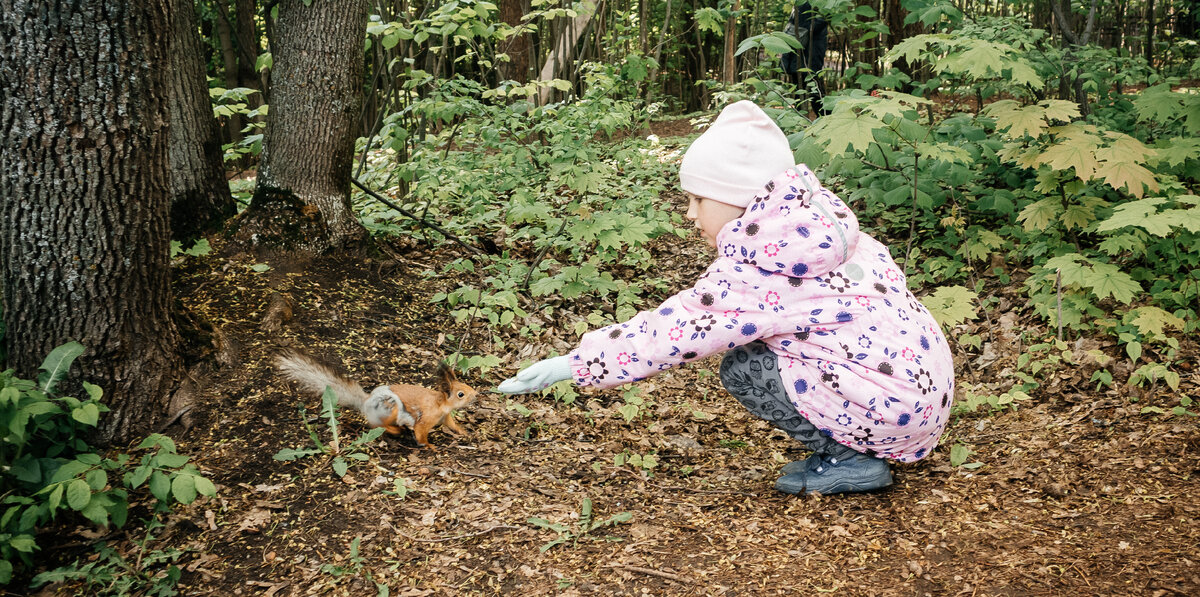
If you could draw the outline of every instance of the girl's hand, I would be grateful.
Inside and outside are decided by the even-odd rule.
[[[520,371],[515,376],[504,381],[497,387],[498,391],[509,394],[523,394],[541,390],[555,383],[572,377],[567,356],[560,356],[540,361]]]

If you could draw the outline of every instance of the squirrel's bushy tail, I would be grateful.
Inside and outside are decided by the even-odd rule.
[[[340,406],[352,406],[361,409],[364,402],[368,399],[368,395],[358,383],[338,373],[333,369],[300,352],[294,351],[287,351],[276,355],[275,360],[276,367],[285,375],[300,385],[304,391],[322,394],[326,386],[332,387]]]

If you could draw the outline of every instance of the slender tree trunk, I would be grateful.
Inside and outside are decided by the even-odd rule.
[[[722,81],[726,84],[731,84],[735,82],[736,78],[736,63],[735,52],[737,44],[737,36],[736,17],[730,16],[727,20],[725,31],[725,38],[723,60],[723,74]],[[740,10],[741,4],[741,0],[736,0],[733,8],[734,12]]]
[[[1146,32],[1144,52],[1145,59],[1152,68],[1154,64],[1154,43],[1156,23],[1155,4],[1155,0],[1148,0],[1146,11]]]
[[[639,51],[641,55],[645,56],[649,53],[648,38],[648,4],[649,0],[638,0],[638,19],[639,33],[638,35]]]
[[[237,54],[233,39],[233,28],[229,20],[228,13],[229,12],[226,0],[214,0],[213,8],[217,14],[215,21],[221,50],[224,74],[224,84],[226,88],[235,88],[241,86],[238,75]],[[238,114],[231,114],[226,119],[226,137],[229,142],[236,143],[242,140],[244,124],[242,117]]]
[[[364,41],[367,19],[367,0],[314,0],[306,7],[303,0],[280,0],[273,50],[272,98],[255,192],[251,204],[237,223],[237,239],[256,248],[313,255],[358,244],[366,238],[366,232],[353,213],[350,203],[350,174],[363,99]]]
[[[172,237],[176,239],[190,238],[219,226],[237,211],[225,177],[218,124],[212,112],[193,0],[168,0],[171,18],[170,66],[167,70],[169,82],[170,143],[169,147]]]
[[[574,61],[579,41],[598,8],[598,0],[583,0],[574,19],[566,20],[566,24],[561,30],[556,37],[555,45],[550,52],[539,74],[539,80],[547,81],[565,76],[571,78],[572,74],[566,72],[567,65]],[[539,100],[543,105],[550,100],[550,88],[543,88],[540,93]]]
[[[51,2],[47,0],[1,0],[0,89],[4,90],[0,121],[0,243],[7,364],[23,376],[33,376],[43,357],[56,345],[75,339],[88,348],[78,363],[80,378],[101,386],[111,412],[102,417],[98,440],[124,442],[153,429],[165,414],[168,396],[180,372],[179,335],[170,315],[167,60],[169,24],[165,0]]]
[[[673,4],[672,0],[666,0],[665,14],[664,23],[659,35],[658,41],[655,47],[654,56],[655,66],[651,68],[647,81],[646,98],[648,100],[652,98],[657,79],[661,66],[662,52],[665,40],[668,33],[671,21]]]

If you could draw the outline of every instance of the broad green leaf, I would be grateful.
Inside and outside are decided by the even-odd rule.
[[[149,488],[153,496],[163,502],[167,502],[171,492],[171,481],[165,474],[160,471],[154,471],[151,475],[149,483]]]
[[[335,473],[339,477],[343,477],[347,474],[349,465],[344,459],[339,456],[334,458],[332,462],[332,467]]]
[[[1091,272],[1085,275],[1085,283],[1092,288],[1093,293],[1100,299],[1110,296],[1125,304],[1130,303],[1136,295],[1141,293],[1143,289],[1137,281],[1114,265],[1102,263],[1096,263],[1091,267]]]
[[[67,502],[70,507],[75,510],[80,511],[84,509],[92,499],[92,491],[87,482],[82,479],[76,479],[67,484],[66,494]]]
[[[963,465],[972,453],[971,449],[961,444],[956,444],[951,447],[950,454],[950,464],[955,467]]]
[[[1045,109],[1037,106],[1030,106],[1022,107],[1016,102],[1012,100],[1001,100],[989,106],[984,112],[996,120],[996,127],[998,131],[1006,130],[1005,137],[1019,139],[1025,136],[1037,138],[1049,127],[1044,117]]]
[[[73,341],[56,347],[45,359],[39,368],[41,372],[38,376],[38,385],[42,392],[50,393],[58,382],[66,376],[74,360],[85,351],[84,345]]]
[[[922,304],[928,309],[936,321],[944,327],[952,327],[968,319],[973,319],[977,317],[977,305],[978,295],[974,292],[961,286],[946,286],[938,289],[932,294],[921,299]]]
[[[171,493],[177,502],[184,504],[190,504],[196,499],[197,495],[195,479],[192,475],[186,474],[177,474],[171,484]]]
[[[72,410],[71,413],[72,418],[82,424],[90,426],[96,426],[99,418],[99,409],[97,405],[93,403],[87,403],[78,408]]]
[[[17,551],[25,553],[31,553],[37,548],[36,543],[33,537],[29,535],[18,535],[8,540],[8,546]]]
[[[194,476],[193,478],[196,490],[202,495],[213,497],[216,493],[216,488],[212,481],[205,477],[201,476]]]

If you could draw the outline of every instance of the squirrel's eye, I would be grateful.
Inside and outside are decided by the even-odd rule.
[[[460,398],[465,396],[465,393],[461,391],[459,391],[457,395]]]

